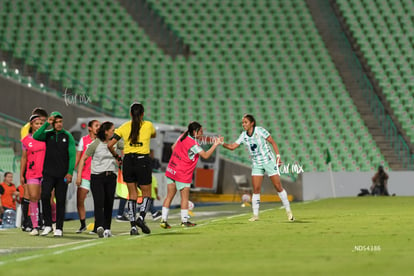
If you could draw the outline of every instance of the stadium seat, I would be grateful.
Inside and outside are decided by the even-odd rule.
[[[0,34],[21,52],[29,48],[31,54],[37,55],[50,70],[52,79],[59,79],[61,72],[86,83],[94,101],[104,98],[103,107],[118,114],[126,114],[121,107],[138,98],[146,103],[146,115],[157,122],[185,125],[192,120],[199,120],[213,132],[222,132],[229,141],[236,139],[241,131],[241,117],[245,112],[253,113],[260,124],[269,130],[277,140],[280,150],[294,162],[303,162],[309,170],[327,170],[321,155],[330,140],[335,147],[336,159],[332,160],[335,170],[364,170],[365,159],[354,157],[349,158],[344,149],[355,142],[347,133],[354,133],[357,139],[369,139],[369,134],[355,108],[314,24],[305,2],[277,0],[237,1],[205,0],[194,1],[189,5],[182,5],[182,0],[148,0],[148,2],[165,21],[190,47],[192,55],[187,59],[178,56],[175,60],[163,54],[120,5],[118,1],[108,0],[101,6],[99,1],[76,0],[31,1],[32,6],[24,5],[19,1],[0,12]],[[222,151],[226,156],[245,162],[251,162],[243,149],[233,153]],[[371,151],[371,144],[365,141],[359,142],[363,152]],[[15,30],[19,24],[24,24],[26,31],[16,34]],[[109,98],[117,99],[121,106],[115,107]],[[64,79],[64,85],[72,86],[70,79]],[[410,99],[404,99],[405,106],[411,104]],[[312,147],[314,140],[318,142],[318,149]]]

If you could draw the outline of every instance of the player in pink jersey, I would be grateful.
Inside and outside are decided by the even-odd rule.
[[[32,134],[43,125],[44,121],[39,115],[32,115],[30,118],[30,125],[29,134],[21,140],[23,148],[21,162],[21,184],[24,185],[26,179],[26,186],[28,190],[30,203],[29,202],[30,212],[30,216],[32,223],[33,229],[30,233],[30,235],[35,236],[39,235],[39,213],[38,202],[40,198],[43,166],[46,149],[45,142],[35,140],[32,136]]]
[[[77,182],[76,184],[78,186],[77,193],[77,209],[79,217],[80,223],[81,223],[80,228],[75,232],[79,234],[83,232],[87,229],[85,221],[86,217],[86,213],[84,203],[88,193],[90,189],[91,169],[91,158],[86,159],[82,172],[76,172],[81,174],[81,182],[79,186]],[[80,140],[77,149],[76,162],[75,167],[77,167],[80,160],[82,156],[85,152],[88,146],[95,140],[97,132],[100,126],[99,120],[93,120],[88,123],[88,135],[83,136]]]
[[[208,159],[213,153],[217,146],[223,142],[223,137],[218,137],[214,142],[210,149],[206,152],[203,150],[197,141],[203,134],[203,127],[197,122],[191,122],[188,126],[188,130],[181,135],[172,147],[173,151],[166,171],[167,185],[167,196],[164,201],[162,209],[162,220],[160,224],[161,227],[166,229],[171,228],[167,222],[170,204],[178,189],[181,195],[181,227],[189,227],[197,225],[188,221],[188,205],[190,188],[193,178],[193,174],[200,156],[204,159]]]

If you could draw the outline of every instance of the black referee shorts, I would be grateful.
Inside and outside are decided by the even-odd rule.
[[[148,185],[152,183],[152,173],[151,160],[148,154],[144,155],[140,154],[129,153],[124,156],[123,163],[123,170],[122,168],[123,178],[124,182],[129,183],[136,183],[139,185]]]

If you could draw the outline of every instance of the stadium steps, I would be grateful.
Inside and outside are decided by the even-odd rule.
[[[399,153],[403,160],[408,160],[408,169],[414,168],[414,112],[412,108],[414,99],[414,86],[412,80],[414,66],[412,41],[413,25],[411,14],[414,7],[414,1],[365,0],[352,0],[348,1],[332,1],[335,10],[342,22],[349,38],[371,80],[379,98],[388,112],[399,132],[398,147],[408,149]]]
[[[389,140],[385,138],[385,136],[379,124],[377,119],[372,112],[370,107],[362,96],[354,90],[350,90],[350,94],[353,99],[356,106],[361,116],[365,122],[373,138],[380,149],[381,153],[383,154],[389,165],[392,170],[403,170],[404,168]]]
[[[190,54],[190,49],[189,45],[185,44],[181,38],[176,33],[171,30],[164,20],[150,4],[145,0],[119,0],[120,3],[137,23],[146,33],[152,41],[153,41],[163,50],[165,54],[170,55],[174,59],[176,56],[181,55],[187,58]]]
[[[315,23],[335,64],[356,107],[364,122],[388,164],[392,170],[399,170],[403,169],[402,165],[398,158],[398,155],[394,152],[390,142],[384,142],[384,133],[382,133],[380,124],[372,112],[370,107],[363,96],[364,92],[367,88],[363,77],[364,73],[355,58],[355,56],[344,34],[332,8],[328,2],[323,0],[306,0],[307,4],[312,15]]]

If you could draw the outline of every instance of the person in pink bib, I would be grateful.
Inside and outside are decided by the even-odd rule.
[[[29,235],[35,236],[39,235],[39,208],[38,202],[40,198],[42,177],[43,165],[45,156],[46,148],[45,142],[35,140],[32,135],[38,129],[43,125],[44,121],[39,115],[32,115],[30,118],[30,125],[29,134],[21,140],[23,149],[22,151],[21,166],[21,174],[20,176],[22,185],[24,184],[26,178],[26,185],[28,189],[30,204],[29,202],[30,217],[33,227],[33,228]]]
[[[167,222],[170,205],[178,189],[181,195],[181,227],[191,227],[197,225],[188,221],[188,205],[190,189],[193,177],[193,173],[195,169],[200,155],[203,159],[207,159],[212,155],[214,151],[223,141],[223,137],[218,137],[210,148],[206,153],[196,140],[202,136],[203,136],[203,127],[197,122],[191,122],[188,126],[188,130],[181,135],[172,147],[173,151],[167,167],[165,175],[167,179],[167,196],[164,201],[162,209],[162,219],[160,225],[162,228],[167,229],[172,228]]]
[[[83,232],[87,229],[85,219],[86,221],[86,212],[84,203],[88,193],[90,190],[91,168],[91,158],[87,158],[81,172],[80,171],[76,172],[81,174],[81,182],[77,190],[77,209],[79,217],[80,223],[81,223],[80,228],[75,232],[79,234]],[[82,136],[77,147],[76,162],[75,167],[77,167],[81,158],[90,144],[95,140],[97,132],[100,126],[100,122],[97,120],[92,120],[88,122],[88,135]]]

